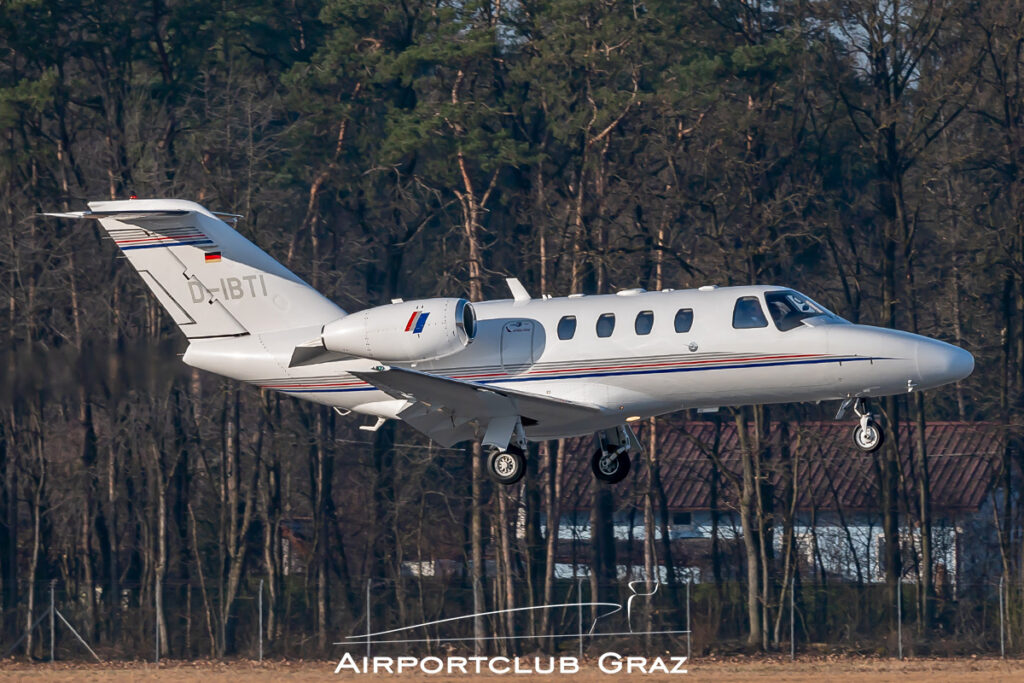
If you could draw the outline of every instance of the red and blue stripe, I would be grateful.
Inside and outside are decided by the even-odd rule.
[[[415,311],[410,317],[404,331],[418,334],[422,332],[430,312]]]
[[[157,235],[149,233],[139,237],[139,231],[132,231],[136,235],[129,238],[126,234],[121,240],[112,232],[115,244],[124,251],[141,249],[162,248],[182,246],[213,245],[213,241],[198,229],[189,227],[169,230],[162,234]]]
[[[439,375],[452,379],[462,380],[483,384],[496,384],[637,375],[646,375],[804,365],[881,360],[879,358],[856,356],[832,356],[817,354],[796,354],[792,355],[767,355],[736,358],[678,361],[669,362],[597,365],[574,368],[548,369],[537,369],[514,375],[501,371],[465,374]],[[352,380],[340,382],[261,384],[263,388],[272,389],[289,393],[333,393],[377,390],[375,386],[362,381]]]

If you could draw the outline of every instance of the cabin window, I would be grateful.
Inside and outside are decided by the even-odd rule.
[[[692,524],[692,516],[690,512],[675,512],[672,516],[672,526],[688,526]]]
[[[572,315],[561,317],[557,327],[557,335],[560,340],[568,340],[573,338],[576,330],[577,322],[576,317]]]
[[[768,323],[758,298],[754,296],[746,296],[738,299],[735,304],[733,318],[733,327],[737,329],[746,329],[767,327]]]
[[[615,326],[615,315],[612,313],[605,313],[600,316],[597,322],[596,327],[597,336],[602,338],[611,336]]]
[[[685,308],[687,309],[680,309],[676,312],[674,322],[674,328],[676,333],[682,333],[689,332],[692,326],[693,320],[693,313],[692,309]]]
[[[638,313],[635,320],[635,331],[637,335],[648,335],[652,331],[654,319],[654,315],[653,312],[648,310]]]

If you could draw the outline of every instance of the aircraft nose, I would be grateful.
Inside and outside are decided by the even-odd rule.
[[[959,347],[936,340],[927,339],[918,342],[916,355],[918,370],[923,384],[927,387],[934,387],[958,381],[968,377],[974,370],[974,359],[971,353]]]

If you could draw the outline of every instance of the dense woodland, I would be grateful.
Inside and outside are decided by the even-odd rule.
[[[943,419],[998,422],[1012,438],[1000,465],[995,519],[1008,583],[1021,587],[1023,551],[1019,495],[1024,361],[1024,3],[941,0],[609,1],[233,0],[222,1],[20,0],[0,4],[0,290],[3,296],[0,396],[0,599],[4,643],[11,643],[43,612],[51,579],[88,639],[109,654],[152,655],[154,621],[170,656],[249,654],[236,629],[252,622],[252,595],[265,580],[265,640],[270,653],[334,655],[329,644],[361,623],[366,578],[397,586],[395,608],[404,614],[401,563],[419,553],[417,532],[444,517],[461,534],[451,541],[472,571],[463,581],[477,610],[550,599],[556,541],[536,523],[541,512],[557,519],[556,486],[559,444],[539,444],[526,482],[502,494],[481,477],[478,448],[439,449],[403,425],[389,424],[372,436],[328,410],[191,371],[177,360],[185,340],[95,225],[40,218],[37,212],[82,209],[87,199],[178,196],[243,216],[237,228],[347,310],[428,296],[506,297],[503,277],[516,275],[534,295],[774,282],[805,291],[851,321],[907,329],[960,344],[977,356],[975,375],[956,387],[884,401],[888,424]],[[835,406],[782,406],[721,412],[750,434],[737,511],[744,521],[746,640],[755,649],[779,644],[777,617],[793,572],[789,557],[762,552],[771,515],[757,486],[769,421],[830,418]],[[897,496],[897,448],[925,459],[923,440],[890,440],[877,455],[889,591],[899,573],[898,523],[930,529],[928,476],[911,502]],[[648,530],[665,522],[656,449],[649,449],[639,506]],[[308,571],[286,575],[280,536],[294,519],[309,527]],[[594,495],[596,524],[624,503],[607,487]],[[932,572],[920,576],[926,625]],[[37,630],[19,651],[41,653]],[[650,542],[650,556],[662,564],[664,547]],[[514,525],[529,520],[525,543]],[[928,542],[919,561],[931,566]]]

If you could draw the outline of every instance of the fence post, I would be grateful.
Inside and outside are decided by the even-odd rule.
[[[583,655],[582,609],[582,579],[577,579],[578,597],[578,627],[579,649],[579,661],[582,665]]]
[[[1004,594],[1005,576],[1000,577],[998,592],[999,590],[999,613],[1000,647],[1001,659],[1005,659],[1005,625],[1004,627],[1005,611]]]
[[[687,662],[691,662],[691,589],[691,585],[692,577],[688,575],[686,590],[686,622],[687,644]]]
[[[902,584],[901,577],[897,577],[897,615],[898,637],[898,659],[902,661],[903,657],[902,628]]]
[[[263,657],[263,587],[264,581],[261,577],[259,584],[258,607],[259,614],[258,617],[258,638],[259,644],[258,661],[262,663]]]
[[[54,611],[55,607],[54,592],[54,586],[55,580],[51,580],[50,585],[50,606],[49,610],[50,630],[50,662],[53,663],[55,659],[55,615]]]
[[[795,621],[794,617],[795,591],[795,581],[793,581],[793,577],[790,578],[790,621],[791,661],[795,660]]]
[[[372,578],[368,577],[366,589],[366,618],[367,626],[366,649],[366,654],[368,661],[371,657],[371,593],[371,586]]]

